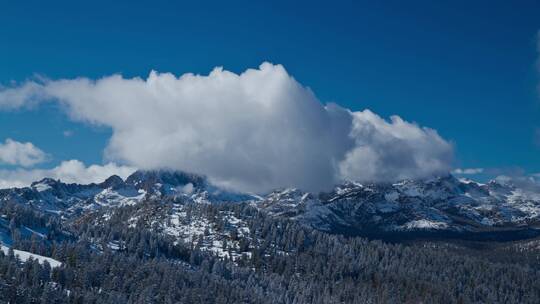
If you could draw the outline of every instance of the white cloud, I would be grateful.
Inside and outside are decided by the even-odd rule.
[[[23,85],[16,88],[8,88],[0,86],[0,108],[11,110],[12,109],[16,109],[25,106],[30,106],[41,101],[42,86],[38,83],[29,81]]]
[[[45,153],[30,142],[23,143],[7,138],[4,143],[0,143],[0,164],[19,165],[17,166],[29,167],[34,165],[45,161],[47,157],[46,153]]]
[[[453,174],[462,175],[470,175],[479,174],[484,172],[484,169],[482,168],[457,168],[452,171]]]
[[[323,105],[309,89],[304,87],[288,74],[282,66],[264,63],[257,69],[249,69],[239,75],[217,67],[207,76],[188,74],[177,77],[169,73],[160,74],[153,71],[146,80],[139,78],[126,79],[118,75],[109,76],[95,81],[85,78],[27,83],[17,87],[0,90],[0,107],[11,108],[42,100],[53,100],[63,104],[72,119],[111,127],[113,133],[105,152],[108,159],[129,164],[142,169],[164,168],[185,170],[206,175],[216,184],[243,191],[263,192],[274,188],[292,186],[308,190],[325,189],[344,178],[358,180],[392,180],[404,178],[418,178],[449,171],[453,148],[433,130],[409,123],[394,115],[389,123],[369,111],[353,112],[334,104]]]
[[[177,190],[186,194],[191,194],[192,192],[193,194],[194,186],[192,183],[188,183],[188,184],[181,186],[179,186],[178,185]]]
[[[447,173],[453,158],[453,152],[452,145],[440,137],[434,129],[422,128],[415,124],[409,123],[396,116],[392,116],[390,123],[367,109],[363,111],[352,113],[353,121],[351,136],[355,141],[355,147],[348,151],[344,159],[339,166],[340,176],[349,179],[377,181],[385,181],[422,178],[427,176]]]
[[[523,190],[538,193],[540,192],[540,174],[521,174],[501,175],[497,176],[494,180],[498,182],[503,184],[507,184],[515,186]]]
[[[60,165],[51,169],[32,169],[0,170],[0,189],[14,187],[22,187],[27,186],[34,182],[46,177],[57,179],[67,183],[77,183],[86,184],[103,182],[106,178],[116,174],[124,179],[136,170],[130,167],[117,165],[113,163],[109,163],[104,165],[96,165],[86,166],[81,162],[77,160],[63,161]]]

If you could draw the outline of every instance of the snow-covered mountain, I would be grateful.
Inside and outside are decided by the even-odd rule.
[[[264,210],[274,215],[291,217],[318,229],[334,232],[338,231],[349,234],[366,234],[372,232],[384,233],[418,231],[484,232],[500,229],[512,229],[535,228],[540,222],[540,195],[536,192],[518,187],[510,182],[492,181],[486,184],[463,179],[459,180],[450,175],[428,180],[417,181],[407,180],[391,184],[363,184],[349,182],[336,187],[332,192],[315,195],[294,189],[277,191],[267,196],[259,205]]]
[[[137,171],[131,175],[124,181],[119,176],[113,175],[101,183],[84,185],[76,184],[67,184],[60,181],[48,178],[32,183],[29,187],[4,189],[0,191],[0,201],[7,201],[30,205],[39,210],[63,215],[67,217],[79,214],[89,210],[95,210],[101,207],[118,207],[136,204],[144,200],[174,199],[195,201],[203,203],[226,201],[242,201],[252,199],[250,195],[234,193],[222,190],[209,184],[204,177],[179,171],[157,170],[155,171]]]
[[[178,214],[172,214],[166,222],[172,224],[162,229],[178,235],[182,230],[182,203],[206,204],[213,203],[244,203],[249,204],[268,216],[295,220],[317,229],[329,232],[359,235],[374,233],[397,233],[421,231],[464,233],[535,228],[540,222],[540,193],[514,185],[511,180],[495,180],[485,184],[457,178],[450,175],[426,180],[407,180],[396,183],[382,183],[362,184],[354,182],[347,182],[337,186],[330,192],[316,194],[294,189],[283,189],[261,196],[228,192],[212,185],[203,177],[183,172],[162,170],[158,171],[137,171],[124,181],[119,176],[112,176],[102,183],[85,185],[63,183],[57,180],[45,179],[34,183],[29,187],[0,190],[0,202],[10,201],[31,206],[41,211],[60,215],[67,219],[98,209],[136,205],[144,201],[172,201],[178,204]]]
[[[260,275],[262,280],[256,291],[273,286],[289,288],[342,289],[367,291],[386,284],[379,281],[389,276],[388,283],[399,279],[397,290],[407,290],[418,284],[431,287],[435,279],[437,289],[448,285],[449,277],[457,287],[433,302],[444,302],[448,295],[464,294],[461,283],[476,280],[487,290],[518,290],[512,297],[520,300],[522,290],[531,290],[531,295],[537,295],[539,238],[536,228],[540,205],[535,188],[501,179],[484,184],[447,176],[428,180],[381,184],[344,183],[325,193],[307,193],[297,189],[282,189],[260,196],[232,193],[214,186],[202,177],[181,172],[161,171],[138,171],[125,180],[114,176],[99,184],[80,185],[45,179],[24,188],[0,190],[0,259],[13,265],[4,269],[21,269],[31,274],[41,266],[52,274],[53,286],[62,286],[68,295],[88,283],[91,296],[135,278],[142,280],[146,277],[164,278],[175,274],[195,276],[185,283],[150,281],[140,286],[168,286],[172,290],[211,278],[234,283],[225,289],[225,296],[233,285],[244,291]],[[487,304],[511,297],[506,294],[497,296],[481,295]],[[6,280],[23,276],[9,274],[0,279],[0,290],[6,290]],[[192,294],[196,302],[209,287],[201,287]],[[337,302],[357,303],[372,302],[356,298],[344,301],[342,296]],[[283,303],[296,301],[285,294],[271,299],[285,299]],[[76,285],[63,279],[84,276]],[[509,242],[489,242],[494,234],[498,240],[513,240]],[[329,285],[309,287],[325,280]],[[408,299],[403,297],[389,302],[402,302]],[[375,241],[350,236],[365,236]],[[507,281],[501,272],[514,279]],[[403,242],[399,244],[387,244],[394,240]],[[539,302],[530,295],[531,303]],[[418,291],[425,294],[425,286]],[[12,286],[25,286],[21,282]],[[153,275],[160,268],[162,273]],[[127,290],[138,290],[139,286]]]

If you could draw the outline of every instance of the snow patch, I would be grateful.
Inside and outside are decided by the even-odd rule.
[[[448,224],[444,222],[435,221],[424,219],[419,219],[421,220],[416,220],[410,221],[403,225],[398,227],[401,230],[406,230],[425,229],[444,229],[448,227]]]
[[[14,255],[18,257],[22,262],[25,262],[31,258],[38,261],[42,265],[46,260],[50,265],[52,268],[59,267],[63,264],[61,262],[51,258],[35,254],[28,252],[15,249],[14,250]],[[9,247],[2,245],[0,245],[0,250],[2,250],[6,256],[9,254]]]
[[[45,183],[38,183],[34,185],[33,186],[33,187],[36,191],[41,192],[47,191],[48,190],[53,188],[49,185]]]

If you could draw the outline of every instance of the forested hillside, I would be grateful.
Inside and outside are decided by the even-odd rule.
[[[488,248],[450,242],[414,242],[406,244],[395,244],[325,233],[286,219],[271,217],[247,203],[227,204],[204,204],[184,203],[173,200],[146,200],[138,204],[114,208],[103,208],[64,222],[54,215],[37,212],[30,207],[12,203],[4,203],[0,211],[4,222],[11,223],[5,228],[13,237],[13,247],[51,257],[61,262],[61,266],[53,268],[48,264],[31,260],[21,263],[12,253],[0,255],[0,299],[10,303],[408,303],[537,303],[540,298],[540,264],[534,262],[540,255],[532,241],[494,244]],[[205,222],[202,234],[189,239],[164,231],[165,218],[173,214],[182,208],[182,226]],[[22,232],[29,230],[46,232],[40,235]],[[511,254],[511,259],[499,258]],[[229,225],[231,217],[236,225]]]

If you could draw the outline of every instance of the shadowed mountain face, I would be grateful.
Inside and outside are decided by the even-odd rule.
[[[317,194],[304,192],[297,189],[281,189],[262,196],[229,192],[211,185],[203,176],[178,171],[159,170],[155,171],[137,171],[125,180],[113,175],[102,183],[85,185],[67,184],[48,178],[35,182],[29,187],[0,190],[0,201],[8,201],[31,206],[41,211],[59,214],[68,219],[92,210],[135,205],[147,200],[160,201],[191,202],[201,204],[224,203],[248,203],[267,215],[272,217],[290,219],[319,230],[332,233],[387,238],[399,238],[425,234],[456,237],[473,235],[491,238],[498,233],[505,238],[519,238],[530,235],[535,235],[540,216],[540,194],[530,189],[523,189],[509,182],[492,181],[484,185],[468,180],[459,180],[450,175],[433,179],[417,181],[407,180],[391,184],[363,184],[347,182],[337,186],[330,192]]]

